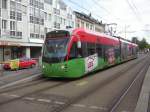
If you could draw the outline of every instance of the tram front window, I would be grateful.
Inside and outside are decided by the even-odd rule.
[[[50,62],[60,62],[64,61],[67,51],[67,44],[69,39],[68,38],[64,38],[58,39],[58,38],[56,39],[49,39],[45,41],[44,51],[43,56],[43,61]]]

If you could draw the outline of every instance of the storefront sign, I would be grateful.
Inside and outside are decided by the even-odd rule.
[[[20,44],[13,42],[4,41],[0,41],[0,46],[20,46]]]
[[[99,55],[95,54],[90,56],[86,58],[85,59],[85,71],[86,73],[91,71],[97,67],[98,65],[98,56]]]

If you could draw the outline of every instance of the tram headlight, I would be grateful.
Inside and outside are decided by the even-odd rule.
[[[45,68],[44,64],[42,67]]]
[[[61,69],[65,69],[65,66],[63,65],[62,64]]]

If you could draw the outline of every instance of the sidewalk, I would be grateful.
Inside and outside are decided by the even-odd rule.
[[[149,99],[150,101],[150,66],[146,74],[142,87],[141,91],[137,104],[135,111],[136,112],[150,112],[150,110],[148,109],[150,109],[149,105],[150,106],[149,102],[150,103]]]

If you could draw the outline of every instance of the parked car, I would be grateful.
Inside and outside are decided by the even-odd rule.
[[[32,68],[36,66],[37,62],[36,60],[28,58],[24,57],[26,58],[21,58],[17,61],[20,61],[18,62],[19,64],[18,69],[27,68]],[[14,61],[12,60],[11,60],[7,62],[6,62],[3,67],[5,70],[12,69],[11,66],[11,61]]]

